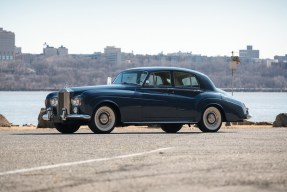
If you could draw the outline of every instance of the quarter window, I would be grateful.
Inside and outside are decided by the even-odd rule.
[[[184,72],[174,72],[174,81],[175,87],[184,87],[195,88],[199,88],[199,84],[196,78],[193,74]]]

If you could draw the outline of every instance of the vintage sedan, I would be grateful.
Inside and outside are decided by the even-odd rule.
[[[203,132],[216,132],[221,128],[222,122],[237,122],[250,118],[248,110],[244,104],[230,96],[222,90],[216,88],[210,79],[205,75],[196,71],[182,68],[168,67],[144,67],[125,70],[118,74],[111,85],[80,87],[73,87],[65,88],[59,91],[48,94],[46,98],[46,112],[43,116],[43,120],[52,121],[59,132],[64,133],[73,133],[77,131],[81,125],[88,125],[91,130],[95,133],[110,133],[116,126],[141,125],[160,125],[163,131],[170,133],[175,133],[179,131],[184,124],[197,124],[199,129]]]

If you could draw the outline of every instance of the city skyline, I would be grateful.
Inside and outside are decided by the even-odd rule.
[[[268,2],[255,0],[247,1],[222,0],[218,1],[204,0],[205,1],[170,0],[144,1],[144,2],[125,0],[119,2],[111,0],[103,1],[93,1],[89,0],[77,1],[41,1],[29,0],[25,1],[11,0],[2,0],[0,10],[0,24],[5,30],[14,32],[16,36],[16,46],[22,47],[22,53],[42,53],[44,41],[56,47],[63,45],[69,49],[69,53],[73,54],[77,53],[88,54],[95,52],[103,52],[105,46],[113,46],[120,47],[123,52],[133,52],[137,54],[146,54],[171,53],[180,51],[211,56],[230,56],[233,50],[237,56],[240,49],[245,49],[246,45],[252,45],[256,49],[260,50],[260,58],[272,58],[276,55],[285,55],[287,51],[287,42],[285,21],[287,17],[284,7],[287,7],[287,1],[277,0]]]

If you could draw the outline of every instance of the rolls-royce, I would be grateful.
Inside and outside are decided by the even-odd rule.
[[[242,121],[251,117],[245,104],[235,99],[225,92],[215,87],[212,81],[205,75],[194,70],[174,67],[142,67],[129,69],[120,72],[113,81],[111,85],[76,87],[67,87],[57,92],[53,92],[47,95],[45,102],[46,108],[46,112],[43,116],[43,120],[52,121],[59,132],[64,133],[73,133],[77,131],[81,125],[88,125],[91,130],[95,133],[110,133],[115,127],[133,125],[160,125],[161,129],[168,133],[175,133],[179,131],[184,124],[197,124],[197,127],[203,132],[217,132],[221,127],[223,122],[234,122]]]

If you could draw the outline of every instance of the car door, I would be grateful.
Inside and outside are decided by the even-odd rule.
[[[196,76],[191,73],[187,72],[178,71],[174,71],[173,73],[174,85],[173,93],[176,100],[177,109],[176,112],[176,117],[178,120],[187,121],[191,121],[195,122],[198,118],[200,112],[197,111],[197,106],[199,99],[200,101],[201,93],[200,86],[199,82],[196,77]]]
[[[149,122],[172,121],[176,120],[175,116],[176,108],[176,100],[173,94],[169,91],[172,89],[171,76],[171,71],[160,71],[154,72],[149,74],[149,76],[140,91],[141,96],[142,100],[141,105],[142,103],[142,112],[143,118],[145,122]]]

